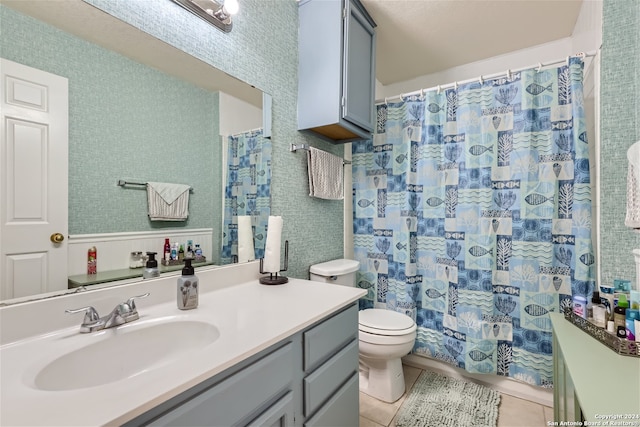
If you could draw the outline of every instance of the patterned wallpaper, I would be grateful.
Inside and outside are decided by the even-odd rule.
[[[288,276],[307,277],[310,264],[341,257],[343,252],[343,204],[338,201],[319,200],[308,197],[305,155],[288,152],[290,143],[308,143],[338,155],[342,155],[342,148],[296,130],[297,64],[297,2],[293,0],[242,0],[241,11],[234,19],[234,30],[225,34],[191,15],[168,0],[154,0],[154,8],[147,8],[148,2],[101,0],[85,0],[144,30],[257,87],[273,96],[273,158],[272,213],[284,216],[283,238],[290,240],[290,259]],[[624,227],[624,184],[626,177],[626,162],[623,151],[640,138],[639,101],[638,67],[640,60],[640,3],[634,0],[604,0],[602,83],[602,157],[601,169],[603,190],[600,202],[602,207],[602,265],[603,280],[608,283],[615,277],[633,278],[634,268],[630,250],[640,246],[640,235],[635,235]],[[633,91],[623,87],[629,79],[636,81]]]
[[[221,172],[210,165],[219,163],[221,148],[212,142],[218,141],[218,94],[206,91],[83,40],[0,5],[2,25],[1,50],[4,58],[69,78],[69,234],[76,234],[148,231],[158,226],[147,218],[147,198],[144,189],[117,187],[117,179],[185,183],[195,188],[189,202],[190,214],[186,223],[169,223],[170,227],[209,228],[220,223],[221,213],[211,216],[214,207],[210,189],[220,187]]]
[[[632,144],[640,139],[640,49],[640,3],[636,0],[605,0],[603,11],[603,34],[601,82],[601,153],[600,178],[601,194],[600,198],[601,214],[600,220],[601,230],[601,269],[602,283],[611,285],[614,278],[635,279],[635,266],[631,250],[640,247],[640,233],[634,233],[624,225],[626,204],[627,150]]]
[[[241,10],[234,18],[233,30],[227,34],[194,16],[169,0],[153,0],[153,8],[148,7],[149,1],[84,0],[97,7],[272,95],[273,101],[272,215],[281,215],[284,221],[283,238],[289,240],[289,270],[285,275],[290,277],[307,278],[309,265],[343,257],[343,202],[309,198],[305,153],[290,153],[289,144],[307,143],[338,155],[343,154],[343,147],[297,131],[297,31],[298,25],[297,4],[296,0],[241,0]]]

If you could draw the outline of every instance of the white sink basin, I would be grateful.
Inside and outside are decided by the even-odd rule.
[[[39,371],[35,378],[35,387],[42,390],[54,391],[71,390],[98,386],[128,378],[180,359],[182,363],[189,364],[188,354],[203,348],[217,340],[220,335],[219,329],[209,323],[197,321],[171,321],[139,327],[133,323],[126,326],[102,331],[100,337],[86,336],[87,340],[94,338],[103,338],[98,341],[68,353],[54,360]]]

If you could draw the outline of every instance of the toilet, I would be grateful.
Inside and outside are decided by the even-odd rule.
[[[359,311],[359,385],[360,391],[382,401],[391,403],[396,401],[405,393],[405,385],[401,358],[410,352],[413,347],[416,336],[416,324],[412,319],[404,314],[384,309],[367,309]],[[310,266],[310,280],[314,281],[356,287],[356,272],[360,266],[358,261],[343,259],[340,259]]]

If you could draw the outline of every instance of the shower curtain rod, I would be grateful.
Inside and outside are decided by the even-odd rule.
[[[480,75],[479,77],[461,81],[457,81],[443,85],[439,85],[429,88],[425,88],[415,91],[384,98],[375,101],[375,105],[382,104],[387,104],[389,100],[401,99],[408,96],[417,95],[422,95],[427,92],[435,90],[439,91],[452,87],[456,87],[461,84],[472,83],[470,82],[478,81],[482,84],[485,80],[490,80],[505,76],[510,77],[512,73],[516,73],[533,68],[536,68],[538,72],[544,67],[553,65],[564,62],[569,63],[570,55],[565,58],[561,59],[544,64],[540,62],[536,64],[511,70],[511,69],[498,73],[487,75]],[[572,56],[580,56],[583,58],[595,56],[598,53],[599,49],[585,53],[584,51]]]

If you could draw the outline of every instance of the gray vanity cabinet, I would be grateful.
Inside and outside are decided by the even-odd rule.
[[[358,313],[355,305],[303,333],[303,401],[303,413],[305,420],[304,427],[345,426],[357,426],[359,421],[358,358],[359,353],[358,342]]]
[[[154,426],[310,426],[357,426],[359,419],[358,364],[358,313],[356,303],[272,346],[250,358],[158,406],[125,424],[129,426],[149,425]]]
[[[375,126],[374,108],[375,98],[375,23],[359,0],[302,0],[299,4],[299,58],[298,81],[298,129],[312,131],[335,142],[344,142],[370,138]]]

